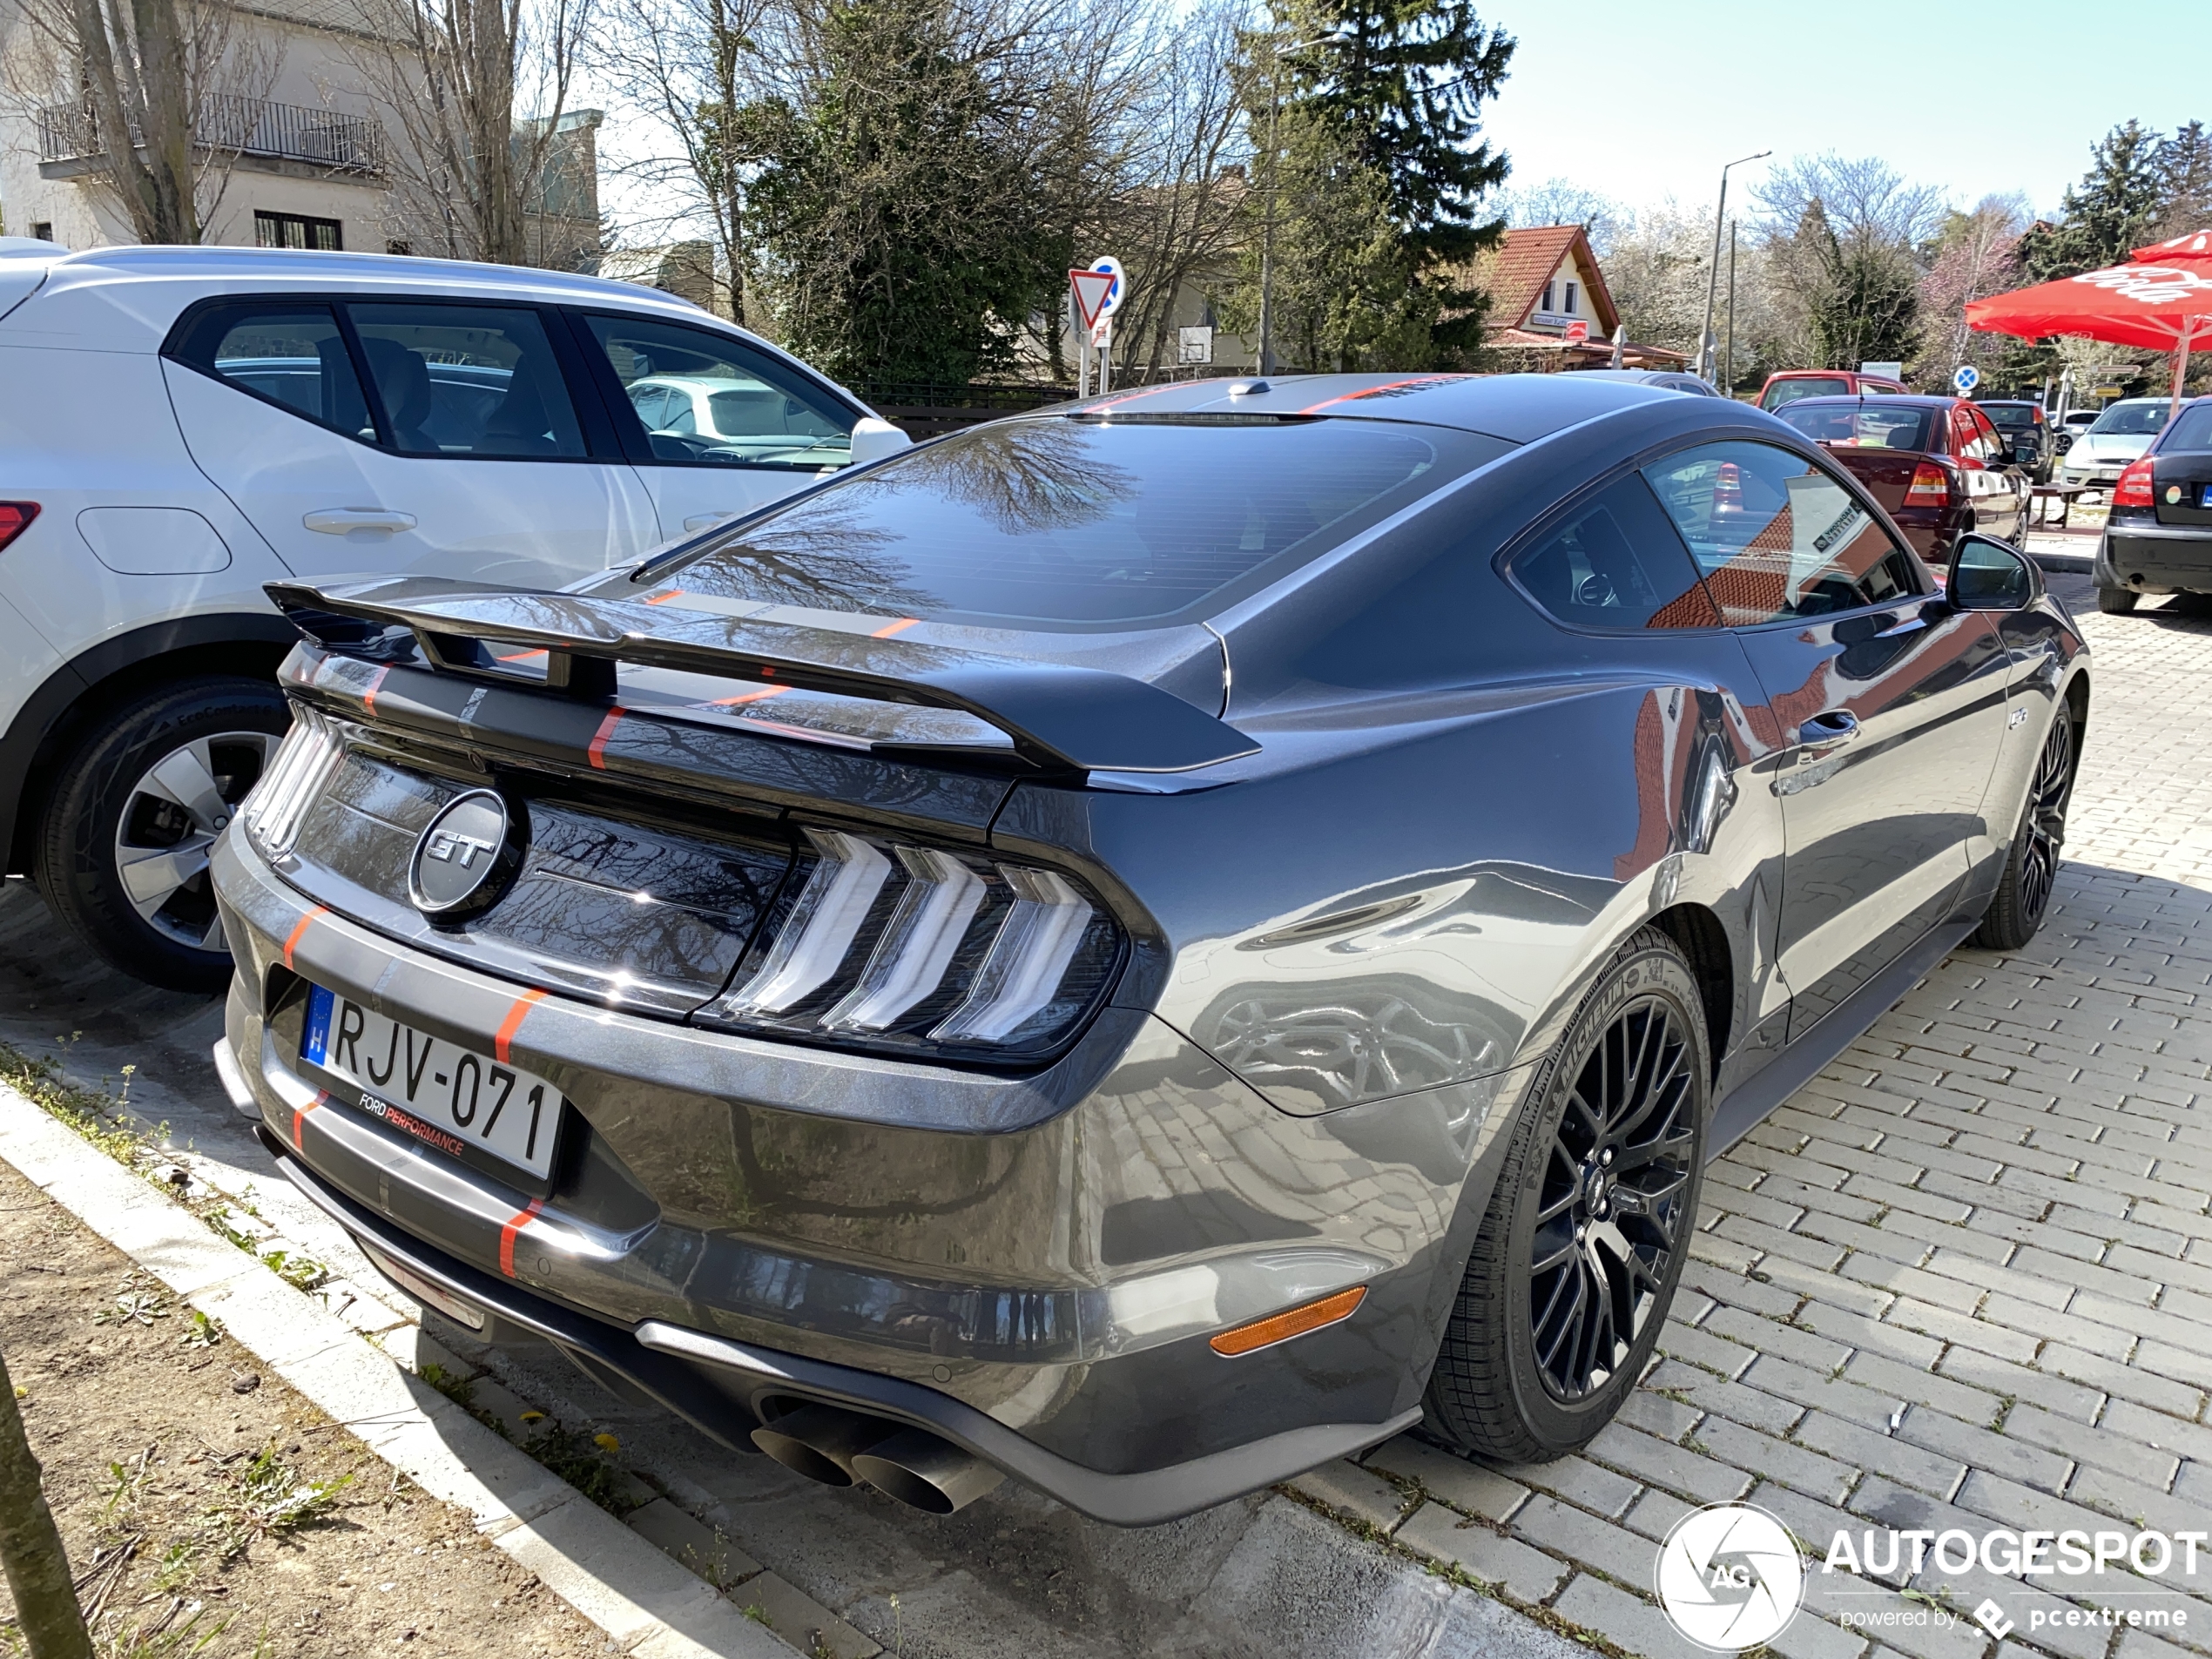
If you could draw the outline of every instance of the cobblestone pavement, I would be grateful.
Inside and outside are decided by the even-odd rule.
[[[1649,1600],[1656,1541],[1694,1504],[1743,1498],[1769,1508],[1814,1548],[1806,1610],[1772,1645],[1791,1659],[1844,1659],[1898,1650],[1931,1659],[1974,1659],[1999,1645],[1970,1615],[1988,1597],[2015,1626],[2000,1659],[2036,1649],[2075,1659],[2172,1659],[2212,1649],[2212,1604],[2116,1571],[2067,1603],[2064,1579],[1892,1572],[1884,1589],[1818,1571],[1837,1529],[2047,1527],[2177,1532],[2212,1527],[2212,608],[2184,600],[2120,618],[2097,614],[2082,584],[2074,604],[2094,649],[2091,722],[2054,914],[2029,948],[2014,954],[1957,951],[1831,1068],[1710,1170],[1699,1231],[1657,1361],[1621,1417],[1581,1456],[1542,1467],[1488,1470],[1408,1438],[1304,1479],[1305,1494],[1637,1654],[1687,1651]],[[2121,1624],[2051,1625],[2069,1606],[2185,1613],[2161,1639]],[[1841,1625],[1844,1612],[1873,1617],[1874,1638]],[[2212,1562],[2193,1581],[2212,1592]]]

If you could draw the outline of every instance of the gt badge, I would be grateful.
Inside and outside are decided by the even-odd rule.
[[[410,860],[408,874],[409,899],[425,915],[442,920],[462,918],[485,910],[498,898],[521,861],[521,840],[503,798],[493,791],[479,789],[462,794],[448,804],[421,832]]]

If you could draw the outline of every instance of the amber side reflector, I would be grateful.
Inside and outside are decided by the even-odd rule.
[[[1364,1299],[1367,1288],[1361,1285],[1306,1305],[1223,1332],[1210,1339],[1213,1350],[1225,1356],[1237,1357],[1348,1318]]]

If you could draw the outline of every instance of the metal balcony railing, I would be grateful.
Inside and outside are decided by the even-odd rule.
[[[383,132],[374,119],[233,95],[218,95],[202,100],[192,138],[196,148],[208,152],[297,162],[339,172],[374,174],[383,171]],[[91,110],[84,103],[43,107],[37,116],[42,161],[55,162],[95,159],[105,152]],[[143,144],[142,136],[133,128],[133,145]]]

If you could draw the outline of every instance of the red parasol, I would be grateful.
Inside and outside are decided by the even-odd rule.
[[[2135,261],[2152,264],[2198,261],[2212,263],[2212,229],[2185,233],[2134,251],[2130,259]]]
[[[1965,311],[1969,327],[1986,332],[2000,332],[2033,340],[2057,335],[2083,336],[2109,343],[2175,353],[2173,406],[2177,408],[2189,349],[2198,341],[2212,341],[2212,262],[2188,255],[2161,264],[2136,260],[1970,302]]]

